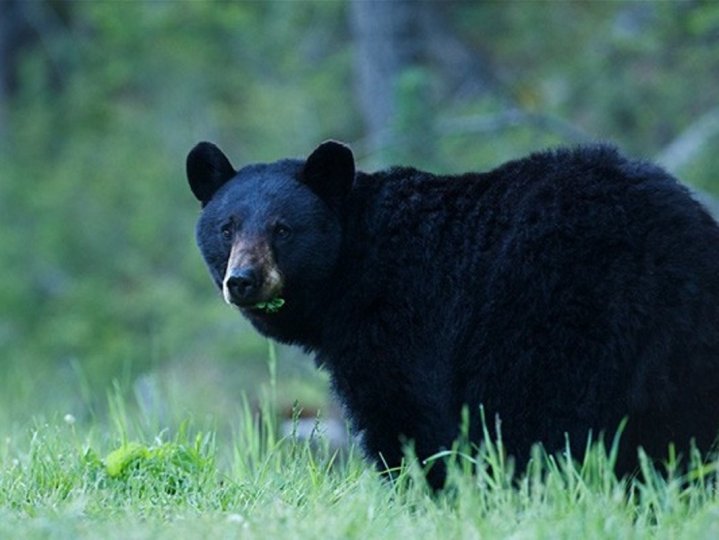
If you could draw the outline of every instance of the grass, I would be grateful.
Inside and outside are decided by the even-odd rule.
[[[241,429],[235,432],[227,445],[217,445],[217,430],[196,430],[189,421],[180,423],[173,432],[147,433],[144,422],[127,412],[121,399],[113,397],[111,428],[92,424],[80,429],[70,416],[40,423],[5,437],[0,450],[0,538],[245,538],[719,538],[719,499],[716,482],[709,472],[716,469],[716,463],[704,463],[694,455],[690,476],[678,476],[672,460],[661,476],[646,459],[637,478],[618,480],[610,471],[612,457],[596,444],[581,464],[559,456],[547,456],[537,447],[527,474],[513,475],[511,463],[504,460],[501,444],[486,432],[485,443],[478,449],[459,443],[447,457],[450,461],[449,487],[445,492],[434,496],[423,483],[421,467],[413,458],[389,480],[367,466],[354,448],[340,455],[320,436],[308,441],[278,437],[269,399],[259,412],[246,401],[241,406]]]
[[[339,452],[318,432],[308,440],[278,435],[277,404],[294,391],[284,386],[283,365],[272,346],[266,363],[270,378],[258,403],[254,398],[238,399],[233,413],[223,410],[224,425],[201,414],[194,420],[181,405],[197,411],[200,403],[182,387],[213,388],[213,394],[202,397],[208,404],[227,400],[217,384],[223,377],[198,380],[198,371],[165,389],[153,383],[142,391],[128,392],[115,385],[103,410],[79,418],[59,412],[47,420],[0,422],[0,539],[7,538],[214,538],[380,538],[385,539],[428,538],[511,539],[560,538],[719,538],[719,489],[714,473],[719,467],[719,461],[703,461],[699,455],[691,455],[687,473],[674,456],[658,467],[645,458],[635,478],[617,479],[611,471],[614,454],[595,444],[580,464],[572,459],[569,445],[563,454],[549,457],[537,446],[527,471],[517,474],[505,456],[500,434],[486,432],[480,448],[458,441],[453,449],[436,458],[448,459],[448,488],[435,495],[424,484],[422,466],[408,453],[407,464],[390,476],[382,475],[366,464],[355,446]],[[4,414],[17,417],[22,403],[10,409],[11,395],[4,395]],[[155,417],[149,404],[161,404]]]

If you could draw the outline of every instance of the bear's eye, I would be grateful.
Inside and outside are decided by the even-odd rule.
[[[291,228],[287,225],[283,223],[277,223],[274,228],[274,232],[276,237],[282,239],[286,239],[290,237],[292,232]]]
[[[226,240],[230,240],[232,237],[232,228],[230,224],[226,224],[221,227],[221,233],[222,237]]]

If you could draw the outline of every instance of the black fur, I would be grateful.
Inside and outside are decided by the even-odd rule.
[[[627,160],[611,148],[602,146],[538,153],[487,172],[442,177],[405,167],[356,175],[345,146],[323,147],[306,161],[317,171],[324,167],[342,184],[330,191],[308,187],[305,162],[287,161],[245,168],[212,196],[198,224],[199,245],[216,281],[222,277],[227,256],[217,239],[219,224],[237,215],[259,240],[273,242],[258,232],[279,215],[296,227],[289,244],[272,246],[284,279],[285,306],[275,315],[243,310],[262,334],[309,349],[331,374],[332,382],[372,460],[395,467],[402,458],[401,441],[412,440],[420,458],[449,447],[457,435],[461,408],[466,403],[471,411],[471,437],[480,438],[478,406],[483,403],[487,418],[501,417],[504,443],[520,464],[526,461],[532,443],[539,441],[552,451],[563,447],[565,432],[580,452],[589,430],[613,433],[624,416],[630,418],[623,439],[619,473],[632,469],[639,443],[652,455],[663,457],[671,440],[684,450],[692,437],[704,451],[714,442],[719,422],[719,226],[673,177],[651,164]],[[429,477],[432,485],[441,486],[444,475],[440,465]],[[350,170],[355,182],[344,190]]]
[[[186,161],[186,171],[191,190],[198,200],[205,204],[211,199],[213,194],[228,180],[236,174],[236,172],[227,158],[214,144],[207,142],[199,142],[190,152]]]

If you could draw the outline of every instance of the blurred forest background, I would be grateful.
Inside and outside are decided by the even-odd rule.
[[[21,422],[33,415],[72,414],[81,422],[104,412],[112,385],[144,411],[167,422],[178,413],[231,419],[243,389],[252,397],[267,379],[267,343],[218,298],[194,244],[194,225],[199,209],[186,184],[183,160],[198,140],[212,140],[224,149],[236,164],[305,155],[326,137],[350,142],[364,170],[402,162],[441,172],[490,169],[504,161],[552,145],[612,140],[630,155],[657,160],[710,200],[719,188],[719,2],[361,1],[259,1],[253,2],[0,0],[0,425]],[[277,382],[283,407],[297,400],[309,409],[326,405],[326,381],[299,352],[281,348]]]

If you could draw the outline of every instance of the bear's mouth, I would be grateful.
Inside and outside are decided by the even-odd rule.
[[[269,314],[275,313],[280,310],[285,303],[284,299],[278,296],[275,297],[270,299],[270,300],[258,302],[246,307],[246,309],[252,309],[253,311],[257,311]]]
[[[265,275],[263,271],[249,267],[238,270],[228,271],[222,285],[222,292],[225,301],[231,305],[253,314],[273,314],[280,310],[286,301],[282,294],[282,279],[278,271],[274,270]]]

